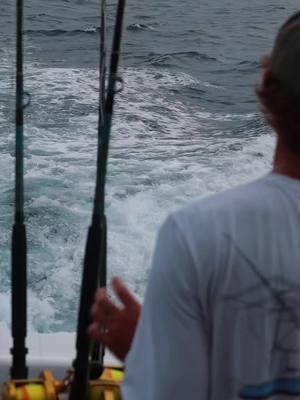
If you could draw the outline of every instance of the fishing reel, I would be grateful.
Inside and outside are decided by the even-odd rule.
[[[67,400],[69,397],[69,391],[73,376],[73,371],[70,370],[64,380],[56,380],[52,372],[48,370],[44,370],[41,374],[39,379],[13,380],[5,383],[3,387],[2,396],[2,400]],[[105,368],[99,379],[88,382],[87,395],[86,400],[121,400],[121,392],[120,387],[124,377],[124,373],[121,369],[111,368]]]

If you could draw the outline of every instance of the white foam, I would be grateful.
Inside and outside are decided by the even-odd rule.
[[[256,113],[240,114],[213,113],[196,107],[188,107],[169,91],[200,83],[188,75],[157,71],[149,69],[128,69],[123,71],[125,86],[124,92],[117,98],[113,127],[108,173],[107,202],[109,251],[108,256],[109,276],[117,274],[125,278],[139,295],[143,296],[156,233],[159,226],[168,213],[191,199],[219,191],[257,177],[270,169],[274,141],[270,134],[259,135],[255,132],[247,132],[247,136],[238,138],[224,136],[220,123],[244,124],[257,119]],[[89,223],[94,188],[97,126],[97,71],[27,66],[27,88],[33,97],[26,119],[26,212],[28,216],[30,297],[29,302],[29,319],[31,328],[39,331],[72,330],[75,326],[82,261],[87,229]],[[12,131],[8,136],[1,135],[0,144],[2,151],[0,162],[4,177],[0,184],[1,196],[13,187]],[[13,197],[11,192],[0,205],[0,211],[3,221],[0,239],[1,249],[9,245]],[[9,323],[8,288],[2,294],[5,307],[0,315],[0,319]],[[8,250],[0,257],[7,263]],[[0,119],[7,119],[0,108]],[[7,205],[9,198],[12,205]]]

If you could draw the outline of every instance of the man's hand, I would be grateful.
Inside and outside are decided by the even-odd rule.
[[[110,351],[116,355],[119,359],[124,360],[130,348],[135,332],[136,326],[140,316],[141,306],[135,297],[124,284],[122,280],[118,278],[114,278],[112,281],[112,286],[118,298],[123,305],[120,307],[113,303],[109,297],[105,288],[99,289],[95,297],[95,303],[91,310],[93,321],[89,328],[89,333],[91,337],[108,347]]]

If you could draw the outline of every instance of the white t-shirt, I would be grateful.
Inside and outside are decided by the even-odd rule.
[[[286,398],[286,394],[300,395],[300,180],[277,174],[270,174],[256,181],[208,198],[197,201],[169,216],[159,233],[142,314],[131,350],[126,361],[126,378],[123,387],[124,400],[188,400],[197,399],[230,400],[235,399]]]

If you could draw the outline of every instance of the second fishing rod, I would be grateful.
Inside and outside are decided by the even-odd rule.
[[[107,232],[105,210],[105,189],[108,153],[113,113],[115,94],[119,91],[117,86],[121,81],[118,75],[119,56],[120,50],[125,4],[125,0],[119,0],[118,2],[110,64],[106,97],[105,94],[105,53],[104,36],[101,36],[100,55],[100,81],[99,112],[97,158],[97,169],[95,193],[92,220],[91,226],[89,227],[84,260],[83,272],[76,342],[76,357],[74,363],[74,378],[71,388],[69,400],[80,400],[86,398],[87,388],[87,383],[89,378],[95,378],[95,376],[88,376],[91,366],[94,370],[94,374],[99,374],[103,368],[104,348],[93,352],[98,355],[100,360],[96,360],[91,351],[91,341],[87,335],[87,331],[90,321],[90,309],[92,305],[96,289],[100,287],[106,286],[106,282]],[[104,8],[105,4],[102,0],[102,35],[104,35]]]

